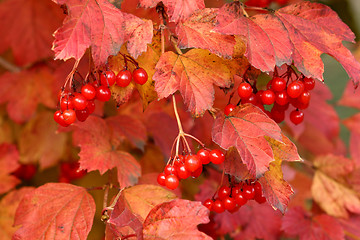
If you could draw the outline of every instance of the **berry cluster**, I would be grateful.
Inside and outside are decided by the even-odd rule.
[[[226,210],[232,213],[236,212],[240,207],[245,205],[249,200],[254,200],[260,204],[265,203],[266,199],[262,194],[262,189],[261,184],[257,181],[244,181],[246,182],[241,182],[230,187],[226,186],[222,186],[217,193],[217,198],[213,197],[212,199],[208,199],[203,202],[203,205],[207,207],[211,211],[218,213],[222,213]]]
[[[265,8],[269,6],[272,2],[274,2],[280,5],[284,5],[288,3],[290,1],[288,0],[249,0],[244,3],[248,6],[260,7]]]
[[[116,76],[112,70],[101,72],[99,80],[95,79],[92,83],[86,82],[78,89],[74,87],[71,92],[64,89],[60,92],[58,97],[60,109],[55,112],[54,119],[59,125],[66,127],[74,123],[76,119],[83,122],[87,119],[90,114],[94,112],[95,108],[95,100],[105,102],[110,100],[111,96],[110,87],[116,84],[121,87],[125,87],[129,85],[132,79],[137,83],[142,85],[146,83],[148,78],[146,71],[142,68],[137,67],[132,73],[126,68],[119,72]]]
[[[221,164],[225,159],[223,152],[217,149],[212,150],[204,149],[200,149],[196,155],[189,154],[185,155],[178,155],[171,159],[170,163],[167,164],[163,172],[158,175],[157,182],[161,185],[173,190],[177,188],[179,184],[179,179],[185,179],[191,176],[191,177],[196,178],[200,176],[203,170],[203,165],[208,164],[211,162],[214,164]]]
[[[291,82],[282,77],[273,77],[273,79],[268,82],[266,90],[259,90],[256,88],[256,84],[252,85],[247,82],[242,82],[237,89],[242,104],[250,103],[260,108],[271,118],[278,123],[282,122],[285,118],[285,111],[289,108],[290,104],[296,109],[290,112],[290,120],[296,125],[301,123],[304,118],[304,113],[301,111],[305,109],[309,106],[311,96],[310,92],[315,86],[315,80],[311,78],[302,77]],[[228,115],[236,106],[232,104],[228,104],[224,110],[225,114]],[[264,105],[271,105],[271,111],[265,110]]]
[[[65,183],[69,183],[73,180],[79,179],[86,175],[86,171],[84,170],[79,170],[79,162],[62,162],[60,166],[60,171],[59,182]]]

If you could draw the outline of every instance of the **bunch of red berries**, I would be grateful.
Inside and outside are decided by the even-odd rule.
[[[266,199],[262,194],[262,189],[261,184],[257,181],[244,181],[246,182],[241,182],[234,185],[230,187],[226,186],[222,186],[217,193],[217,198],[213,197],[212,199],[208,199],[203,202],[203,205],[207,207],[211,211],[218,213],[222,213],[226,210],[232,213],[236,212],[240,207],[245,205],[249,200],[254,200],[260,204],[265,203]]]
[[[60,171],[59,182],[65,183],[69,183],[73,180],[79,179],[86,175],[86,171],[84,170],[80,170],[79,167],[79,162],[62,162],[60,166]]]
[[[260,7],[265,8],[269,6],[272,2],[274,2],[280,5],[284,5],[288,3],[290,1],[288,0],[249,0],[244,3],[248,6]]]
[[[121,87],[125,87],[129,85],[132,79],[137,83],[142,85],[146,83],[148,78],[146,71],[142,68],[137,67],[132,73],[126,68],[121,71],[116,75],[113,71],[109,70],[100,73],[100,81],[95,79],[92,83],[88,82],[82,85],[80,89],[73,88],[73,91],[70,92],[64,89],[59,94],[59,110],[55,112],[54,119],[57,123],[64,127],[71,125],[77,119],[82,122],[86,120],[90,114],[94,112],[95,108],[95,99],[104,102],[109,101],[111,97],[110,87],[116,84]]]
[[[204,148],[199,150],[196,155],[189,154],[185,155],[178,155],[171,159],[170,163],[167,164],[163,172],[158,175],[157,182],[161,185],[173,190],[177,188],[179,184],[179,179],[186,179],[191,176],[191,177],[196,178],[200,176],[203,170],[203,165],[208,164],[211,162],[214,164],[221,164],[225,159],[223,152],[217,149],[209,150]]]
[[[267,90],[259,90],[256,88],[256,84],[252,85],[250,83],[246,82],[241,83],[238,88],[238,93],[241,99],[241,104],[250,103],[260,108],[271,118],[278,123],[282,122],[285,118],[285,112],[291,104],[295,109],[290,112],[290,120],[296,125],[302,122],[304,118],[304,113],[301,111],[305,109],[309,106],[311,96],[310,92],[315,86],[315,80],[311,78],[302,77],[291,82],[282,77],[275,77],[267,83]],[[224,110],[225,114],[228,115],[236,106],[232,104],[228,104]],[[264,105],[271,105],[271,111],[265,110]]]

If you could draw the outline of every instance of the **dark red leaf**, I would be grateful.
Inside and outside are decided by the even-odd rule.
[[[7,143],[3,143],[1,144],[0,145],[0,194],[4,193],[15,187],[16,185],[20,183],[20,181],[15,177],[9,174],[13,172],[20,166],[18,162],[19,158],[19,153],[15,145]]]

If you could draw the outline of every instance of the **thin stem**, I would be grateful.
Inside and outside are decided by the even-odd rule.
[[[179,130],[179,134],[184,134],[184,133],[181,122],[177,109],[176,101],[175,96],[176,95],[172,95],[172,96],[174,111],[177,122]]]
[[[15,65],[14,65],[6,60],[4,58],[0,57],[0,65],[6,69],[7,70],[11,72],[12,72],[16,73],[21,71],[21,68],[20,68]]]
[[[79,64],[80,60],[76,60],[75,64],[74,64],[73,68],[66,78],[66,79],[64,86],[64,90],[68,84],[69,87],[69,90],[71,90],[73,76],[76,71]]]
[[[134,234],[130,234],[122,237],[121,238],[120,240],[125,240],[131,237],[135,237],[138,235]]]
[[[107,206],[108,199],[109,189],[110,188],[109,185],[106,185],[104,191],[105,189],[104,194],[103,204],[103,208],[104,210]]]
[[[177,41],[174,36],[171,36],[171,41],[176,51],[179,55],[182,55],[183,54],[181,50],[177,45]]]
[[[184,132],[184,136],[189,137],[193,139],[197,142],[203,147],[205,147],[205,144],[200,141],[200,140],[193,136],[189,134],[185,133]]]

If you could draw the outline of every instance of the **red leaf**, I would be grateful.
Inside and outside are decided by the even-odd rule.
[[[274,161],[273,149],[264,136],[268,136],[278,141],[282,141],[281,129],[279,127],[274,121],[269,118],[259,109],[250,104],[246,104],[235,109],[229,116],[225,116],[222,112],[218,114],[212,130],[212,140],[226,150],[227,149],[233,146],[237,149],[243,162],[246,164],[251,174],[255,175],[259,177],[267,170],[270,162]]]
[[[7,0],[0,3],[0,35],[2,36],[0,39],[0,52],[8,48],[11,48],[17,63],[21,65],[25,65],[51,56],[54,54],[51,50],[51,44],[53,40],[52,34],[56,28],[60,26],[64,15],[63,14],[60,8],[50,1],[48,0]]]
[[[68,184],[58,183],[47,183],[24,197],[19,206],[16,213],[14,226],[22,225],[20,229],[15,234],[13,239],[86,239],[91,229],[95,212],[95,203],[93,198],[87,192],[84,188]]]
[[[23,188],[16,190],[14,190],[10,192],[3,197],[0,202],[0,234],[3,240],[11,240],[13,235],[17,229],[17,228],[13,226],[14,219],[16,210],[20,202],[25,195],[33,191],[34,187],[23,187]]]
[[[356,162],[357,166],[360,166],[360,146],[359,148],[360,140],[360,114],[356,114],[351,117],[343,121],[344,125],[350,130],[350,144],[349,142],[350,148],[350,152],[352,159]]]
[[[316,216],[312,216],[308,213],[301,207],[294,207],[288,211],[285,215],[283,219],[282,225],[282,229],[288,234],[293,237],[299,236],[299,240],[314,240],[312,239],[321,240],[344,240],[344,235],[343,228],[336,219],[332,217],[325,214],[318,215]]]
[[[121,139],[125,137],[126,138],[133,144],[137,147],[143,150],[144,150],[145,142],[147,137],[146,134],[146,129],[143,123],[139,120],[133,117],[126,115],[117,115],[119,116],[111,117],[106,119],[107,124],[112,128],[114,134],[113,138],[116,138]]]
[[[106,171],[116,167],[117,171],[118,180],[121,186],[124,187],[132,185],[136,183],[138,178],[141,174],[140,165],[133,156],[126,152],[117,149],[120,141],[112,139],[112,133],[107,124],[106,121],[98,117],[90,116],[87,121],[78,125],[73,134],[74,143],[82,149],[79,154],[80,158],[80,168],[90,171],[94,171],[99,170],[100,174],[104,174]]]
[[[15,177],[9,174],[13,172],[20,166],[18,162],[19,158],[19,153],[15,145],[7,143],[2,143],[4,144],[0,144],[0,194],[2,194],[8,191],[13,188],[18,184],[21,182]]]
[[[348,49],[342,45],[342,41],[353,41],[355,37],[351,31],[329,7],[321,4],[304,1],[300,3],[288,6],[280,9],[273,14],[266,14],[256,15],[252,17],[245,17],[239,2],[236,2],[224,5],[219,11],[217,19],[219,23],[215,30],[221,33],[231,35],[240,35],[245,37],[247,41],[247,50],[245,54],[252,65],[263,71],[273,71],[275,65],[280,66],[285,63],[289,64],[294,60],[294,64],[305,76],[323,80],[323,65],[320,55],[326,53],[332,56],[340,62],[352,80],[357,85],[359,81],[360,65]]]
[[[209,210],[200,203],[187,200],[178,199],[170,202],[160,204],[151,210],[144,223],[144,228],[143,233],[145,239],[167,239],[171,240],[194,239],[211,239],[210,237],[197,229],[197,225],[207,223],[209,222]]]
[[[147,44],[151,42],[153,31],[151,21],[144,21],[130,14],[124,14],[106,0],[90,0],[85,2],[81,0],[52,0],[60,4],[66,4],[69,14],[65,19],[63,25],[55,33],[55,40],[53,44],[53,49],[55,52],[55,59],[61,59],[66,60],[70,58],[74,58],[78,60],[82,57],[88,47],[92,47],[92,54],[95,65],[101,65],[107,61],[108,56],[117,54],[125,41],[129,40],[130,42],[128,47],[131,55],[138,56],[141,52],[146,51]],[[141,32],[142,38],[137,39],[139,34]]]
[[[171,22],[176,22],[183,21],[191,15],[196,10],[205,8],[204,0],[141,0],[139,2],[140,6],[149,8],[150,7],[154,7],[161,1],[162,1],[167,8],[167,13]]]
[[[233,75],[227,65],[226,61],[213,54],[210,54],[207,50],[197,49],[193,49],[182,55],[175,54],[174,52],[167,52],[161,56],[156,66],[156,71],[153,77],[155,83],[155,87],[160,99],[165,98],[179,90],[184,100],[184,102],[193,115],[202,115],[205,110],[211,109],[214,99],[214,84],[220,87],[228,87],[230,86]]]
[[[211,52],[228,58],[232,56],[234,51],[234,47],[236,42],[234,36],[225,35],[212,31],[215,26],[216,20],[216,15],[219,9],[211,8],[205,8],[197,11],[183,23],[177,25],[176,33],[179,38],[178,44],[180,48],[198,48],[207,49]]]
[[[356,108],[356,109],[360,109],[360,97],[359,92],[354,89],[354,83],[350,81],[347,84],[342,96],[338,103],[339,105]]]
[[[27,70],[17,73],[12,73],[8,72],[0,76],[0,104],[7,102],[7,110],[11,119],[18,123],[22,123],[32,118],[36,110],[37,106],[41,103],[50,108],[54,108],[56,104],[53,91],[54,77],[49,71],[48,68],[41,67],[31,70]]]

